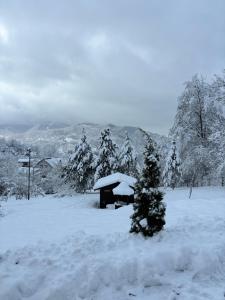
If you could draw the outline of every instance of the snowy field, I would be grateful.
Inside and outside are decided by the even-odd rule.
[[[35,198],[28,201],[10,199],[4,206],[5,217],[0,218],[0,300],[18,300],[25,299],[40,300],[113,299],[124,300],[128,299],[161,300],[216,300],[225,299],[225,189],[219,188],[199,188],[193,190],[192,198],[188,200],[188,189],[181,189],[167,192],[165,198],[167,204],[166,229],[154,238],[146,240],[140,236],[129,235],[130,221],[129,217],[132,212],[132,206],[121,208],[117,210],[110,209],[102,210],[94,208],[94,202],[98,200],[98,195],[94,194],[60,198],[53,197]]]

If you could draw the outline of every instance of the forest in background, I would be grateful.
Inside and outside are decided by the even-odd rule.
[[[194,75],[191,80],[185,83],[183,93],[179,96],[177,110],[174,121],[169,134],[169,138],[155,139],[160,157],[161,177],[161,186],[167,186],[173,188],[181,186],[225,185],[225,79],[225,70],[221,75],[217,75],[208,82],[202,75]],[[123,172],[137,177],[143,166],[140,143],[132,139],[132,135],[125,129],[120,134],[123,140],[122,144],[117,145],[111,135],[111,129],[107,128],[99,132],[99,136],[91,136],[92,143],[89,143],[89,138],[84,131],[79,141],[67,151],[59,153],[64,163],[51,171],[47,175],[40,172],[33,173],[32,182],[33,194],[56,193],[63,190],[67,191],[71,189],[81,193],[90,190],[95,179],[117,171]],[[10,194],[25,197],[27,187],[27,175],[18,171],[18,159],[25,156],[27,148],[31,147],[33,157],[42,159],[47,155],[51,157],[58,155],[54,143],[45,149],[36,142],[35,144],[3,138],[0,141],[0,195]],[[141,136],[141,131],[137,127],[136,132]]]

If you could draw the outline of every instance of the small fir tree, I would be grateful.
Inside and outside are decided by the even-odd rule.
[[[96,175],[96,179],[97,179],[110,175],[113,171],[117,171],[118,167],[117,149],[117,145],[112,142],[110,129],[106,129],[101,132],[100,143],[99,152],[99,156],[97,162]]]
[[[163,182],[165,186],[170,187],[173,189],[177,186],[180,180],[181,174],[180,169],[180,165],[177,153],[176,141],[173,141],[171,149],[169,152],[168,158],[166,164],[164,171],[163,178]]]
[[[165,223],[164,216],[165,218],[165,204],[162,202],[163,198],[163,194],[158,188],[160,180],[159,157],[155,149],[155,145],[149,135],[146,132],[145,134],[147,141],[144,152],[144,166],[141,177],[136,186],[136,196],[134,206],[134,212],[131,217],[132,221],[130,232],[133,233],[141,233],[145,236],[152,236],[156,233],[162,230]]]
[[[119,167],[119,171],[126,174],[137,178],[138,176],[137,157],[131,144],[131,142],[127,132],[126,131],[126,135],[124,143],[122,146],[122,150],[121,150],[119,158],[119,162],[120,166]]]
[[[90,146],[87,141],[87,138],[84,131],[83,135],[79,144],[75,147],[75,152],[71,157],[69,161],[68,165],[65,169],[65,181],[70,184],[72,188],[74,188],[76,192],[80,192],[84,193],[86,190],[90,188],[90,183],[93,177],[94,171],[93,164],[94,160],[92,150]]]

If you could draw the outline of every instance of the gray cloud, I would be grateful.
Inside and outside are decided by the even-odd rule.
[[[211,1],[207,0],[186,0],[158,1],[154,0],[92,1],[83,0],[77,1],[31,1],[0,1],[0,115],[1,123],[30,121],[34,122],[52,120],[75,122],[86,121],[105,123],[127,124],[141,126],[156,132],[167,133],[175,113],[178,97],[183,88],[183,82],[189,79],[196,72],[210,77],[222,70],[225,64],[225,21],[224,17],[225,5],[224,0]]]

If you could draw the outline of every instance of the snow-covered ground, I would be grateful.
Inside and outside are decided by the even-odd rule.
[[[0,218],[0,300],[16,300],[27,299],[38,300],[113,299],[124,300],[128,299],[171,300],[216,300],[225,299],[225,188],[199,188],[193,190],[192,198],[188,200],[188,189],[180,189],[167,192],[165,198],[167,204],[166,229],[155,237],[146,240],[140,236],[135,236],[128,233],[130,226],[130,216],[132,212],[132,206],[124,207],[117,210],[110,209],[102,210],[94,208],[94,202],[98,200],[98,195],[94,194],[60,198],[53,197],[35,198],[28,201],[10,199],[4,206],[5,217]]]

